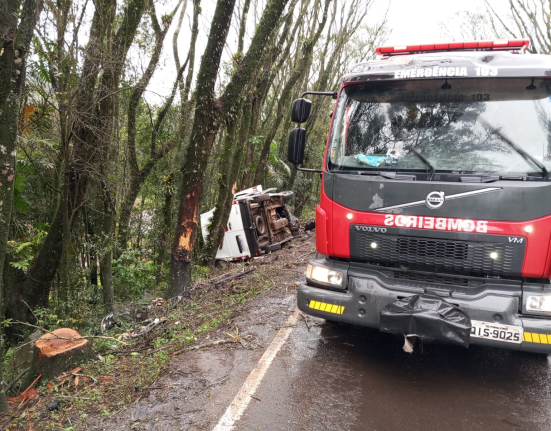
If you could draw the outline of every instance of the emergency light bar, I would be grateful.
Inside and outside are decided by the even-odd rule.
[[[447,51],[486,50],[499,50],[508,51],[523,50],[527,49],[530,43],[528,39],[514,39],[512,40],[478,41],[464,42],[456,42],[432,44],[399,46],[379,47],[376,48],[376,54],[381,55],[390,56],[395,55],[424,52]]]

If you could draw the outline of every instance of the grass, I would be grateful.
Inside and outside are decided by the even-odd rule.
[[[24,429],[73,430],[85,429],[84,423],[90,415],[107,417],[117,414],[142,397],[150,386],[157,380],[168,367],[174,352],[184,349],[216,329],[223,327],[230,331],[233,316],[241,306],[275,286],[257,273],[249,279],[242,279],[241,283],[230,283],[226,291],[215,290],[204,294],[199,294],[183,305],[173,306],[167,303],[162,307],[153,307],[156,318],[165,315],[169,322],[158,327],[144,339],[140,339],[130,346],[124,346],[110,340],[92,340],[95,352],[103,357],[103,362],[96,359],[86,364],[82,364],[83,369],[78,373],[90,377],[86,382],[80,381],[77,387],[73,381],[60,387],[54,386],[60,381],[42,382],[38,388],[40,395],[39,401],[33,406],[12,412],[12,419],[8,422],[0,422],[0,426],[8,430]],[[61,411],[48,412],[46,405],[55,399],[61,401]],[[131,325],[127,322],[113,334],[107,334],[114,336],[129,329]],[[157,352],[153,350],[168,347]]]
[[[78,374],[88,376],[88,380],[81,379],[77,386],[73,377],[66,381],[64,385],[55,387],[60,382],[59,377],[50,382],[40,382],[38,399],[18,408],[15,404],[9,417],[0,421],[0,429],[15,430],[88,430],[90,418],[115,417],[131,404],[148,395],[149,389],[167,370],[176,353],[209,340],[228,339],[228,332],[233,340],[240,334],[232,321],[240,313],[244,305],[266,292],[291,285],[302,265],[292,261],[298,256],[303,256],[305,251],[313,249],[313,240],[292,246],[286,253],[281,253],[279,260],[263,266],[241,278],[233,280],[215,289],[198,289],[181,304],[166,303],[148,308],[147,302],[142,302],[134,312],[142,317],[125,321],[105,335],[116,337],[120,334],[139,327],[145,318],[167,317],[167,322],[158,326],[150,333],[131,342],[127,347],[112,340],[91,339],[95,354],[90,362],[83,364]],[[58,399],[62,405],[60,411],[48,412],[47,403]],[[285,276],[285,269],[291,263],[297,268]],[[239,266],[233,266],[239,272]],[[101,355],[102,361],[96,356]]]

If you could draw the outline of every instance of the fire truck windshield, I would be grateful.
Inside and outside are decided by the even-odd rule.
[[[419,155],[423,156],[437,172],[468,173],[516,174],[542,176],[541,164],[551,169],[551,80],[523,78],[466,78],[462,79],[436,79],[358,83],[345,86],[339,97],[329,145],[328,166],[329,170],[352,171],[366,170],[415,171],[427,171],[428,167]]]

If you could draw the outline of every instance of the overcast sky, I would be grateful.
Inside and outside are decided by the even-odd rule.
[[[476,11],[485,12],[484,0],[390,0],[376,0],[376,11],[383,14],[385,9],[389,7],[388,22],[392,32],[389,41],[391,45],[401,45],[421,43],[431,43],[444,40],[441,25],[452,26],[457,24],[456,14],[465,11]],[[492,0],[492,5],[497,12],[507,13],[507,2],[503,0]]]
[[[391,33],[387,44],[391,46],[422,43],[430,43],[447,40],[443,33],[443,26],[452,30],[458,26],[457,14],[466,11],[485,11],[484,0],[374,0],[374,4],[368,18],[368,23],[377,23],[388,10],[387,20]],[[152,103],[159,102],[169,94],[176,74],[172,53],[172,35],[174,23],[167,37],[162,58],[162,65],[156,72],[151,82],[147,97]],[[201,5],[202,9],[195,69],[197,71],[210,27],[210,21],[216,5],[216,0],[202,0]],[[179,41],[180,57],[185,58],[189,44],[192,9],[190,0],[188,6]],[[507,14],[508,10],[506,0],[490,0],[497,13]],[[158,14],[167,12],[175,5],[173,0],[162,0],[158,3]],[[237,35],[236,23],[232,23],[232,30],[228,38],[230,46],[236,45]],[[255,27],[252,23],[248,28],[247,35],[250,40]],[[255,12],[253,0],[249,17],[252,21]],[[240,11],[242,0],[236,0]],[[260,16],[262,10],[256,10],[256,14]],[[258,0],[259,4],[265,3]]]

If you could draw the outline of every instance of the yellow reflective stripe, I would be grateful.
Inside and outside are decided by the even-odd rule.
[[[543,334],[524,332],[523,341],[528,342],[544,344],[551,344],[551,335],[547,334]]]
[[[345,307],[334,304],[323,303],[318,301],[310,300],[309,307],[309,308],[335,314],[343,314]]]

